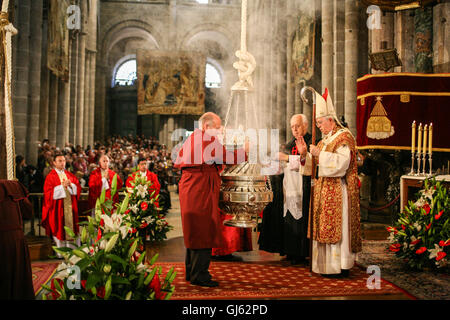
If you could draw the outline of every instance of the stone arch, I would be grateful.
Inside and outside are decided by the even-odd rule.
[[[228,49],[228,52],[233,52],[238,49],[238,43],[230,30],[226,28],[221,25],[209,23],[205,24],[199,25],[190,29],[185,35],[181,37],[180,46],[180,50],[184,49],[188,47],[190,42],[197,38],[201,38],[217,42],[222,45],[224,49]]]
[[[109,26],[103,34],[101,42],[101,53],[105,60],[108,59],[109,52],[113,46],[122,40],[133,37],[134,38],[141,38],[148,41],[153,44],[159,49],[161,46],[161,37],[150,24],[147,23],[140,20],[132,19],[123,20],[114,24],[110,24]]]

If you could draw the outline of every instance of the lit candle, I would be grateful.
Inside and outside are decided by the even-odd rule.
[[[431,156],[432,152],[432,145],[433,129],[433,125],[431,122],[429,129],[429,153]]]
[[[422,153],[425,155],[427,152],[428,134],[428,125],[425,125],[424,129],[423,140],[423,148]]]
[[[414,155],[415,150],[415,146],[416,130],[416,121],[414,121],[412,125],[412,142],[411,151]]]
[[[422,153],[421,152],[422,142],[422,134],[423,132],[422,123],[420,123],[418,131],[419,131],[418,135],[417,150],[418,154]]]

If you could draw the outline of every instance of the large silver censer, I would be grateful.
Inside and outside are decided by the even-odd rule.
[[[250,164],[246,162],[241,164],[228,167],[221,174],[222,181],[220,193],[219,204],[220,209],[226,213],[233,216],[233,219],[224,221],[224,225],[233,227],[248,228],[256,227],[259,214],[273,199],[273,194],[269,177],[261,175],[261,166],[257,164]]]

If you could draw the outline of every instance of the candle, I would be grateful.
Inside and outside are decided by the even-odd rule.
[[[429,153],[431,156],[432,152],[432,145],[433,129],[433,125],[431,122],[429,129]]]
[[[420,123],[418,131],[419,131],[418,136],[417,147],[417,151],[419,155],[421,153],[422,141],[422,134],[423,132],[422,123]]]
[[[422,153],[425,155],[427,152],[428,134],[428,125],[425,125],[424,129],[423,140],[423,148]]]
[[[414,121],[412,125],[412,142],[411,151],[414,155],[415,150],[415,146],[416,130],[416,121]]]

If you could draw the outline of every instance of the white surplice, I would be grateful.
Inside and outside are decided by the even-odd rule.
[[[340,274],[342,269],[351,269],[355,263],[356,254],[351,252],[350,245],[349,212],[348,203],[347,186],[345,180],[345,176],[350,164],[351,156],[350,148],[347,145],[337,148],[336,153],[321,151],[319,156],[318,175],[320,177],[341,178],[342,192],[342,202],[343,206],[342,215],[342,233],[341,240],[335,244],[330,244],[320,243],[314,240],[312,248],[312,268],[313,272],[323,274]],[[300,167],[299,174],[307,175],[311,175],[312,160],[312,156],[308,153],[307,159],[305,165]],[[339,131],[333,135],[329,134],[324,137],[322,150],[326,149],[326,146],[334,140],[343,131]]]
[[[303,215],[302,211],[303,195],[303,176],[298,174],[299,169],[300,165],[300,156],[296,155],[289,155],[289,160],[286,167],[284,169],[283,187],[284,201],[284,212],[283,217],[286,217],[287,211],[289,211],[295,220],[299,220]]]

